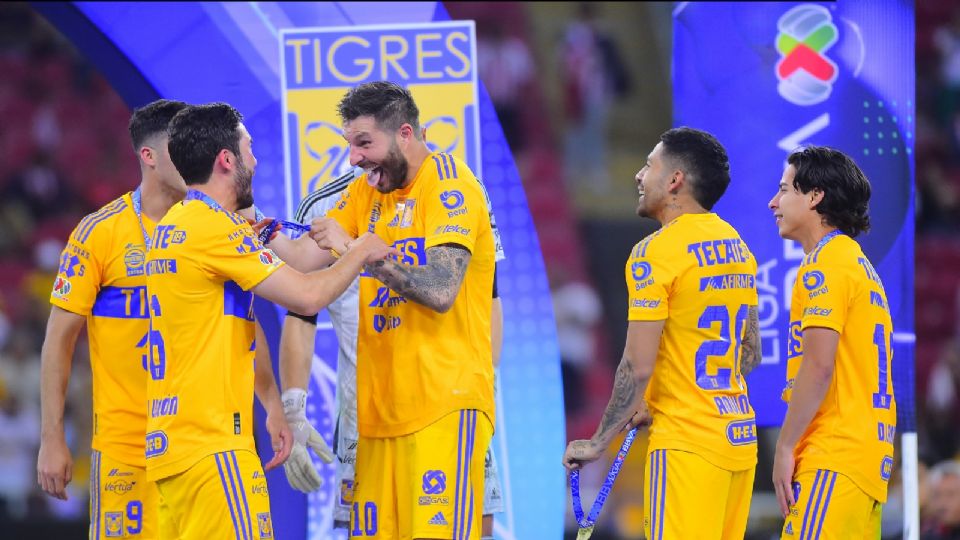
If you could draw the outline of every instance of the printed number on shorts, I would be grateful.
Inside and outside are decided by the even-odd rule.
[[[363,515],[361,521],[360,508],[360,503],[355,502],[352,509],[353,521],[353,526],[351,532],[351,537],[372,536],[376,535],[378,529],[376,504],[372,502],[366,502],[363,506]]]
[[[138,500],[131,500],[126,507],[126,519],[128,524],[126,528],[126,532],[131,535],[139,534],[142,529],[142,503]]]

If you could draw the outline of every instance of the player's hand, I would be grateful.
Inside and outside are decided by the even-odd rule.
[[[356,239],[348,243],[348,247],[349,251],[358,250],[365,254],[364,265],[382,260],[388,257],[399,257],[400,253],[394,248],[388,245],[377,235],[370,233],[365,233]]]
[[[640,408],[631,418],[621,431],[629,430],[637,426],[647,426],[651,423],[652,417],[645,403],[642,403]]]
[[[314,219],[311,223],[311,227],[310,236],[318,245],[322,249],[331,249],[341,254],[345,253],[347,249],[347,245],[353,238],[345,232],[338,222],[331,218],[322,217]]]
[[[72,479],[72,456],[63,436],[44,438],[41,442],[38,456],[37,469],[38,483],[45,493],[62,500],[68,500],[66,487]]]
[[[313,449],[317,456],[326,463],[331,463],[334,457],[333,453],[320,435],[307,420],[305,413],[306,398],[307,394],[303,389],[291,388],[282,393],[286,420],[292,430],[294,443],[289,457],[284,463],[284,470],[291,487],[305,493],[315,491],[321,487],[322,481],[307,451],[307,447]]]
[[[775,490],[775,495],[780,507],[781,513],[786,519],[790,508],[796,504],[792,485],[795,469],[795,460],[793,448],[785,448],[777,445],[774,458],[773,471],[772,479]]]
[[[596,460],[602,455],[604,448],[596,444],[591,440],[574,440],[569,443],[564,453],[562,461],[564,466],[569,470],[573,470],[578,469],[586,464]]]
[[[284,414],[276,414],[271,412],[267,414],[266,423],[266,428],[270,436],[274,455],[272,459],[264,465],[264,470],[268,471],[286,462],[291,452],[294,442],[294,436]]]
[[[265,238],[261,236],[264,229],[265,229],[277,220],[274,218],[268,217],[256,222],[251,222],[251,226],[258,237],[265,244],[274,240],[283,228],[283,224],[281,222],[277,222],[270,232],[269,237]]]

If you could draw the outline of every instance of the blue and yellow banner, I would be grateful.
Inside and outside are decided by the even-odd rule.
[[[337,112],[337,104],[350,88],[363,83],[384,80],[395,82],[409,88],[420,109],[420,122],[427,132],[428,146],[459,156],[480,176],[480,168],[477,111],[477,71],[475,59],[475,34],[473,21],[443,23],[301,29],[289,29],[281,33],[281,64],[285,143],[287,163],[287,210],[289,215],[303,197],[350,169],[349,154]]]
[[[751,399],[759,426],[780,425],[786,408],[780,397],[784,385],[786,360],[798,352],[798,330],[789,326],[790,293],[804,254],[798,243],[780,238],[767,204],[776,191],[788,153],[805,144],[835,147],[853,157],[872,183],[871,231],[857,239],[883,279],[894,327],[894,380],[901,426],[912,432],[913,309],[913,151],[915,131],[914,6],[909,0],[880,0],[868,3],[842,0],[829,3],[797,2],[749,3],[679,3],[674,12],[674,123],[711,131],[726,147],[730,158],[732,183],[714,210],[738,229],[759,262],[757,281],[763,357],[762,365],[748,377]]]

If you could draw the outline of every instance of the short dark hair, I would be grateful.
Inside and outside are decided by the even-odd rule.
[[[171,160],[187,185],[205,184],[212,173],[217,155],[224,149],[230,150],[240,160],[239,140],[240,136],[239,128],[243,115],[227,103],[212,103],[203,105],[189,107],[176,114],[170,123],[170,130],[168,147]]]
[[[813,190],[820,190],[824,195],[816,209],[825,219],[827,223],[852,237],[869,230],[870,226],[868,207],[871,191],[870,183],[862,171],[850,157],[836,149],[818,146],[808,146],[795,151],[789,155],[787,160],[796,170],[792,186],[802,193],[807,193]]]
[[[135,109],[129,121],[128,128],[134,150],[138,151],[149,139],[157,135],[167,134],[170,121],[175,115],[189,106],[185,102],[165,99],[158,99],[142,107]]]
[[[660,136],[663,146],[663,153],[688,176],[692,178],[691,186],[694,199],[705,209],[709,211],[725,192],[730,182],[729,161],[725,149],[713,135],[704,131],[686,127],[679,127],[668,130]]]
[[[421,140],[421,132],[419,124],[419,110],[409,90],[395,83],[386,81],[379,81],[362,84],[348,91],[338,104],[338,112],[343,122],[351,121],[361,116],[370,116],[374,117],[379,128],[389,133],[398,130],[402,124],[407,123],[411,125],[416,139]]]

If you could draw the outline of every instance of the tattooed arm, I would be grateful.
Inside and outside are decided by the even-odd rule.
[[[470,251],[457,244],[442,244],[426,250],[427,264],[422,266],[414,266],[404,265],[388,259],[374,262],[365,266],[366,271],[385,284],[392,290],[415,302],[430,308],[439,313],[446,313],[452,306],[458,293],[471,257]]]
[[[563,458],[563,465],[572,470],[598,458],[625,426],[649,423],[650,418],[643,399],[647,385],[652,374],[660,343],[660,339],[665,320],[658,321],[630,321],[623,357],[616,372],[613,391],[599,426],[591,439],[572,441],[568,446]]]
[[[742,349],[740,370],[743,375],[748,375],[761,362],[762,358],[761,343],[759,329],[758,310],[758,306],[749,306],[746,327],[742,342]]]

